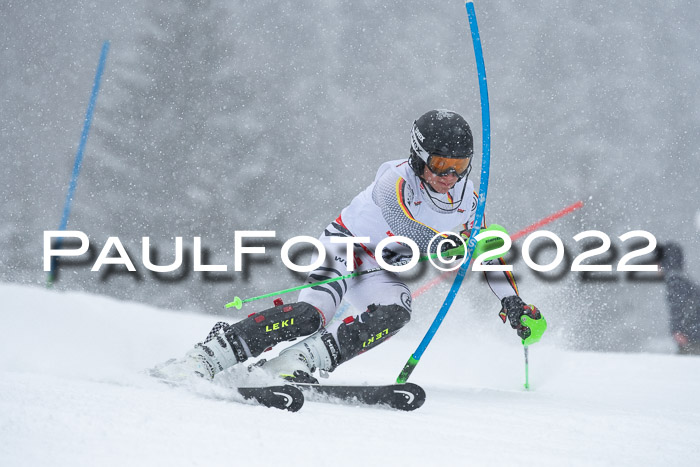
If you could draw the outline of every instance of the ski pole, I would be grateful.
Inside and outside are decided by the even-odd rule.
[[[306,284],[265,294],[259,296],[243,299],[237,296],[230,302],[225,305],[225,308],[235,308],[240,310],[243,304],[261,299],[292,292],[303,289],[346,279],[360,276],[384,270],[381,266],[374,268],[328,279],[316,282]],[[460,245],[456,247],[445,251],[441,253],[434,253],[427,255],[421,256],[418,261],[421,262],[431,259],[435,259],[439,256],[446,257],[460,255],[464,255],[464,246]]]
[[[487,195],[490,164],[490,115],[486,75],[482,47],[473,2],[469,0],[466,4],[478,75],[482,117],[482,167],[478,202],[473,227],[468,245],[466,260],[460,267],[452,285],[439,311],[425,336],[414,353],[410,357],[397,378],[397,383],[401,384],[405,383],[419,362],[422,355],[436,333],[450,308],[462,283],[471,261],[471,256],[476,244],[476,237],[479,232],[483,217]]]
[[[524,350],[525,372],[525,382],[524,386],[526,390],[529,390],[529,347],[525,344],[523,348]]]
[[[230,308],[232,307],[240,310],[243,304],[261,299],[283,294],[299,290],[310,287],[326,284],[332,282],[355,277],[384,270],[380,267],[370,269],[346,275],[315,282],[294,287],[273,292],[249,298],[243,299],[237,296],[229,303],[225,304],[225,308]]]

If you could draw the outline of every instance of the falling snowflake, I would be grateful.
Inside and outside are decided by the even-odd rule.
[[[455,114],[454,112],[449,110],[443,109],[438,109],[437,112],[436,119],[441,120],[444,118],[452,118]]]

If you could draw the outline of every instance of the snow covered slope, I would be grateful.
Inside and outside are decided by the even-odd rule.
[[[422,408],[410,414],[383,409],[307,402],[301,412],[292,413],[207,398],[163,385],[142,374],[142,370],[170,357],[178,356],[206,335],[216,318],[162,310],[81,293],[59,293],[37,288],[0,284],[0,466],[162,465],[303,466],[436,465],[694,465],[700,457],[700,358],[664,355],[573,353],[542,344],[531,348],[531,392],[522,391],[523,373],[522,351],[516,341],[508,345],[483,336],[471,336],[467,343],[438,335],[411,379],[426,388],[428,399]],[[390,382],[400,369],[424,330],[409,330],[379,348],[338,368],[331,382]]]

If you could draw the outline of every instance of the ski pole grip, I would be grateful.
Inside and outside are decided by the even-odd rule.
[[[419,361],[412,354],[400,374],[397,378],[396,383],[398,384],[402,384],[406,383],[411,374]]]

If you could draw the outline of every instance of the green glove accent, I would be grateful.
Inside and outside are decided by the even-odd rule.
[[[453,256],[462,257],[465,255],[465,249],[464,245],[460,245],[444,252],[443,252],[441,256],[444,257],[448,258]],[[465,241],[465,242],[468,241],[468,237]]]
[[[529,328],[531,332],[529,337],[522,340],[522,344],[526,346],[539,342],[542,336],[547,328],[547,323],[544,317],[540,314],[541,317],[538,319],[534,319],[526,315],[522,316],[520,320],[523,325]]]
[[[499,237],[492,236],[483,239],[478,242],[473,252],[472,258],[475,259],[480,255],[486,252],[494,250],[503,246],[505,241]],[[499,231],[508,235],[508,233],[505,228],[497,224],[491,224],[479,232]],[[498,258],[502,256],[501,254],[488,257],[484,260],[489,260]]]

